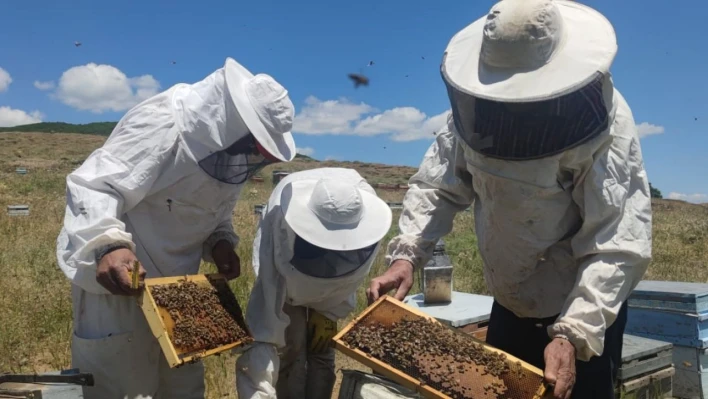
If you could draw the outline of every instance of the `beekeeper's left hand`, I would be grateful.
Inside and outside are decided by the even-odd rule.
[[[212,257],[220,273],[224,275],[227,280],[235,279],[240,276],[240,259],[234,250],[232,246],[228,241],[223,240],[216,243],[212,250]]]
[[[331,339],[337,334],[337,322],[331,320],[320,313],[310,309],[310,313],[308,321],[308,351],[312,353],[323,353],[330,345]]]

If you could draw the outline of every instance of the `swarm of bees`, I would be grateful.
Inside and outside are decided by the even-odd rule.
[[[193,282],[188,281],[181,283],[175,283],[167,285],[150,287],[151,293],[155,300],[157,306],[166,309],[175,323],[170,339],[176,347],[186,352],[214,349],[220,346],[249,339],[248,335],[242,326],[243,320],[241,309],[235,297],[226,284],[218,283],[211,285],[199,285]]]
[[[509,362],[504,354],[488,350],[483,346],[439,324],[423,318],[412,320],[404,320],[385,326],[376,322],[360,323],[344,336],[343,340],[347,345],[390,365],[453,398],[477,398],[492,399],[517,397],[521,398],[519,390],[528,377],[520,363]],[[530,384],[523,393],[532,396],[537,385]],[[513,388],[507,387],[506,382],[514,378]],[[534,382],[540,384],[540,379]]]

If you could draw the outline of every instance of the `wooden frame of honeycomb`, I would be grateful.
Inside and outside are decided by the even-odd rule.
[[[191,275],[183,276],[145,279],[145,288],[138,298],[138,302],[154,336],[158,340],[167,362],[171,368],[179,367],[185,364],[192,363],[204,358],[210,356],[247,345],[253,341],[251,334],[245,322],[242,311],[238,302],[230,289],[224,276],[220,274],[207,274],[205,275]],[[241,329],[241,338],[227,343],[223,343],[215,347],[202,348],[186,347],[182,345],[176,345],[174,337],[175,333],[176,322],[167,308],[158,306],[154,293],[156,288],[168,289],[186,283],[193,283],[202,288],[222,288],[221,294],[227,296],[227,300],[235,307],[235,314],[230,313],[223,307],[217,310],[227,312]],[[214,329],[214,325],[207,327]]]
[[[410,389],[415,390],[425,397],[433,399],[475,398],[496,398],[537,399],[544,398],[548,389],[543,380],[543,371],[538,368],[471,336],[444,325],[434,318],[389,296],[382,296],[347,325],[333,338],[336,349],[380,374]],[[384,348],[372,348],[370,343],[366,345],[350,345],[346,342],[353,342],[366,335],[379,328],[393,328],[400,323],[409,323],[412,327],[416,323],[426,323],[449,336],[447,331],[454,332],[456,339],[467,344],[474,342],[476,350],[482,349],[486,354],[482,356],[493,360],[494,366],[498,366],[500,357],[505,364],[504,371],[490,369],[486,364],[467,361],[459,362],[452,356],[433,354],[425,348],[435,347],[435,342],[415,342],[415,349],[399,358],[409,358],[411,365],[380,360],[395,358],[379,355]],[[421,340],[420,335],[413,334],[409,337],[401,336],[399,342],[410,340]],[[388,348],[400,354],[402,345],[392,344],[388,341]],[[441,391],[450,391],[450,384],[456,385],[457,393],[451,396]],[[435,368],[439,368],[437,376],[447,381],[436,380]]]

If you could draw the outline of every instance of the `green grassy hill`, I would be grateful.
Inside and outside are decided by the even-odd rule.
[[[40,123],[23,125],[12,127],[6,127],[0,128],[0,132],[28,132],[51,133],[67,133],[90,134],[105,136],[111,135],[110,134],[118,122],[99,122],[84,124],[75,124],[60,122],[44,122]]]
[[[86,134],[102,136],[109,136],[117,124],[117,122],[97,122],[85,124],[74,124],[62,122],[43,122],[39,123],[23,125],[11,127],[0,127],[0,132],[35,133],[63,133]],[[305,161],[314,159],[305,155],[297,154],[295,158]]]

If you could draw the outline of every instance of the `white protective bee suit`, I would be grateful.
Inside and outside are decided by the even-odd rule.
[[[232,212],[244,183],[261,165],[248,165],[250,157],[231,154],[234,144],[253,137],[272,155],[285,162],[294,158],[295,146],[289,131],[294,111],[286,90],[266,74],[253,75],[229,57],[224,66],[195,84],[178,84],[134,107],[122,118],[103,146],[92,153],[81,166],[67,176],[66,209],[64,224],[57,241],[58,264],[72,283],[73,317],[72,366],[94,374],[95,386],[84,389],[85,398],[204,398],[203,364],[198,363],[170,369],[139,308],[134,297],[112,295],[96,281],[97,253],[112,245],[124,245],[133,251],[145,269],[148,278],[198,273],[201,260],[212,262],[211,249],[217,241],[225,240],[236,247],[239,239],[232,226]]]
[[[418,268],[427,263],[438,239],[451,231],[455,215],[474,204],[475,228],[487,286],[497,302],[521,318],[546,318],[560,315],[548,329],[549,336],[565,336],[576,348],[579,361],[602,355],[605,330],[616,319],[621,306],[645,273],[651,258],[652,227],[650,192],[637,130],[630,108],[611,80],[609,68],[617,50],[613,28],[599,13],[577,2],[504,0],[496,4],[490,12],[452,37],[440,68],[452,105],[452,112],[433,144],[428,149],[404,199],[400,225],[401,234],[389,243],[387,263],[403,258]],[[529,21],[517,20],[531,14]],[[532,115],[547,112],[536,119]]]
[[[315,311],[335,322],[345,317],[356,307],[356,291],[365,280],[381,246],[380,241],[390,228],[392,217],[389,206],[377,197],[374,189],[354,169],[334,168],[321,168],[289,174],[276,186],[267,204],[254,241],[253,264],[257,277],[246,312],[246,320],[256,342],[238,358],[236,368],[238,397],[244,399],[330,398],[335,379],[334,366],[334,350],[330,347],[322,354],[309,353],[306,340],[307,311]],[[300,265],[296,260],[298,235],[316,246],[347,251],[351,256],[361,250],[360,255],[328,262],[328,270],[305,270],[309,264]],[[340,215],[353,216],[361,206],[364,215],[358,225],[350,230],[331,227],[321,228],[321,223],[313,216],[316,212],[323,219],[334,221]],[[346,195],[338,195],[335,191],[342,190],[342,184]],[[295,207],[297,201],[303,204],[300,209]],[[355,187],[360,193],[348,193]],[[290,203],[285,209],[284,200]]]

